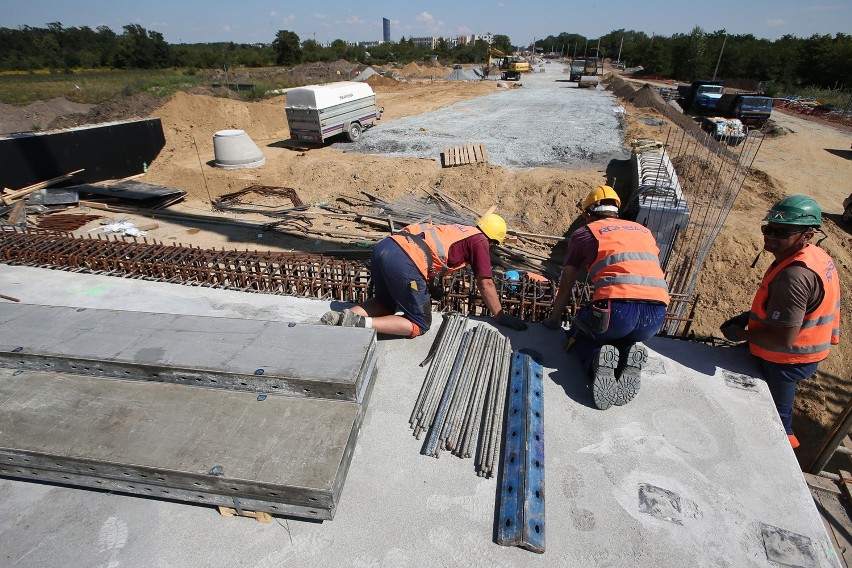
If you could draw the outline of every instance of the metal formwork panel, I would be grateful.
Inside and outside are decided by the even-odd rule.
[[[253,393],[142,381],[124,381],[84,376],[0,369],[0,475],[98,488],[169,499],[320,519],[333,518],[369,398],[372,376],[365,381],[364,403],[278,396],[264,397]]]
[[[153,313],[2,303],[0,307],[0,363],[2,367],[164,382],[294,396],[359,402],[375,363],[376,335],[373,330],[281,322]]]

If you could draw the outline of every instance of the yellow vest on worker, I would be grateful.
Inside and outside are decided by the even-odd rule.
[[[464,268],[468,263],[463,263],[457,266],[447,266],[449,249],[451,245],[479,232],[478,228],[459,224],[449,225],[414,224],[405,227],[398,233],[390,237],[400,246],[412,260],[425,279],[435,274],[442,276]]]
[[[650,230],[635,222],[611,218],[592,221],[587,225],[598,242],[598,255],[588,274],[592,289],[592,300],[611,299],[625,299],[657,301],[667,305],[670,300],[666,280],[659,263],[659,251],[654,237]]]
[[[769,293],[769,284],[782,270],[793,263],[802,264],[817,274],[820,279],[824,292],[823,300],[813,312],[805,315],[802,326],[792,347],[788,348],[765,346],[753,341],[749,341],[749,348],[752,354],[766,361],[784,364],[814,363],[824,359],[828,356],[831,346],[839,343],[840,316],[840,287],[838,274],[835,264],[825,251],[814,245],[809,244],[793,255],[767,270],[753,300],[748,326],[751,331],[767,327],[766,311]]]

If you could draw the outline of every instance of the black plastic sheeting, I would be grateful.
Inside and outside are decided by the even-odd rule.
[[[64,185],[91,183],[111,179],[121,179],[144,172],[146,168],[156,157],[165,144],[165,139],[160,118],[112,123],[52,132],[23,134],[0,138],[0,186],[12,189],[19,189],[81,169],[85,170],[75,175]]]

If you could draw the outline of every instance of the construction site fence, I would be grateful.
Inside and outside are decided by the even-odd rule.
[[[359,303],[373,296],[368,262],[319,254],[262,251],[206,249],[178,244],[165,244],[145,238],[104,235],[81,237],[57,231],[11,228],[0,231],[0,262],[11,265],[28,266],[195,286]],[[550,316],[556,291],[556,282],[549,280],[507,279],[495,273],[494,282],[505,312],[528,321],[540,321]],[[437,303],[437,310],[484,317],[489,313],[476,286],[475,279],[468,269],[445,276],[443,283],[444,295]],[[671,336],[684,336],[689,333],[697,299],[673,293],[664,330]],[[585,285],[577,285],[562,320],[567,322],[585,302],[589,294]]]

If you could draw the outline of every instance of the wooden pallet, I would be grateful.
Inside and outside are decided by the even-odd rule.
[[[446,147],[443,154],[443,167],[451,167],[476,163],[487,163],[488,159],[484,144],[474,144],[469,145],[450,147]]]

